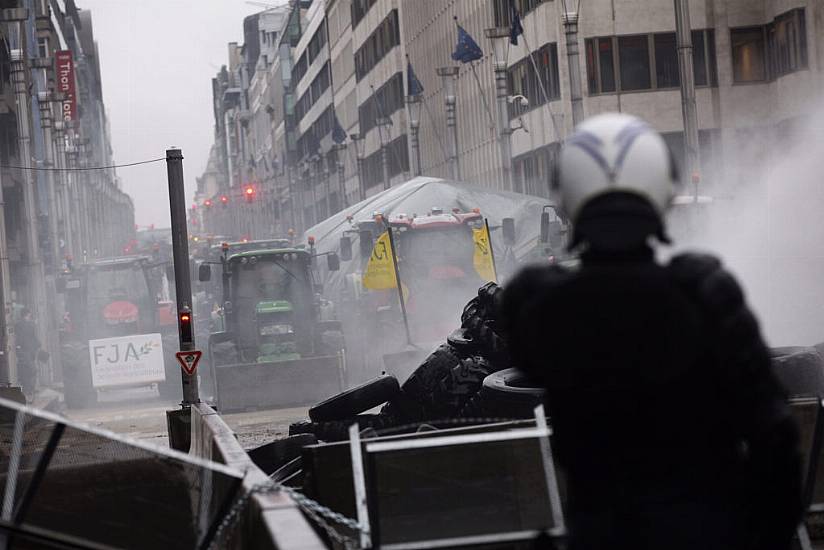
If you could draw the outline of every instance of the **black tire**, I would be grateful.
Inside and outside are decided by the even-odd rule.
[[[478,354],[481,349],[481,346],[468,330],[463,327],[452,332],[447,338],[447,342],[457,354],[464,358]]]
[[[470,400],[479,392],[485,379],[489,376],[493,369],[489,362],[480,357],[472,357],[462,360],[442,379],[438,387],[429,400],[430,408],[427,415],[428,419],[437,419],[457,417]]]
[[[302,447],[319,443],[317,437],[311,434],[301,434],[287,437],[283,439],[276,440],[247,451],[248,455],[255,464],[268,475],[273,473],[286,464],[301,456]]]
[[[461,358],[458,352],[450,344],[443,344],[436,349],[409,377],[402,385],[400,394],[394,399],[389,402],[382,412],[396,419],[398,423],[404,424],[429,419],[437,412],[437,405],[434,400],[434,395],[437,391],[442,380],[449,375],[453,368],[460,364]]]
[[[346,419],[385,403],[397,396],[400,392],[400,386],[396,378],[390,375],[383,375],[329,398],[309,409],[309,417],[314,422],[322,422]]]
[[[348,432],[351,425],[357,423],[360,429],[374,428],[376,430],[382,430],[397,424],[395,419],[383,413],[379,414],[361,414],[351,418],[333,421],[323,422],[300,421],[290,425],[289,430],[289,435],[306,434],[308,433],[313,434],[320,440],[328,442],[340,441],[348,439]]]
[[[545,389],[535,384],[530,382],[523,373],[515,369],[506,369],[491,374],[484,379],[480,391],[461,412],[462,416],[468,417],[477,415],[501,418],[531,418],[534,414],[534,408],[544,402]]]

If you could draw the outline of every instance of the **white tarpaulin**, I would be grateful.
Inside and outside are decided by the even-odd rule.
[[[88,341],[93,384],[94,388],[138,384],[148,384],[165,380],[164,360],[161,335],[157,333],[93,340]]]

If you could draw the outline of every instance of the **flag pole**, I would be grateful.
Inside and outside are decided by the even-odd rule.
[[[490,254],[492,261],[493,270],[495,281],[493,281],[497,284],[499,283],[499,279],[497,269],[493,245],[491,237],[491,233],[489,229],[488,219],[484,217],[484,222],[486,230]]]
[[[402,282],[400,277],[397,258],[395,248],[393,233],[391,226],[387,228],[390,244],[390,248],[392,256],[394,273],[395,274],[400,305],[403,318],[407,342],[411,346],[415,345],[412,342],[408,320],[404,296],[403,295]]]

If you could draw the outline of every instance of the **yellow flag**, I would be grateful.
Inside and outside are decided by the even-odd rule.
[[[488,227],[485,223],[482,227],[473,230],[474,249],[473,264],[476,271],[481,278],[487,281],[497,282],[496,272],[492,252]]]
[[[387,230],[376,241],[362,278],[364,288],[374,290],[381,290],[397,288],[397,284],[389,235]]]

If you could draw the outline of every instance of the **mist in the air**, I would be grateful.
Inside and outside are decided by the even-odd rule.
[[[713,202],[693,217],[675,211],[673,233],[677,241],[676,250],[697,249],[717,253],[743,284],[749,301],[760,319],[763,331],[770,346],[810,345],[824,341],[824,104],[810,117],[780,131],[754,133],[751,140],[736,152],[724,151],[729,160],[719,173],[722,179],[713,186]]]

